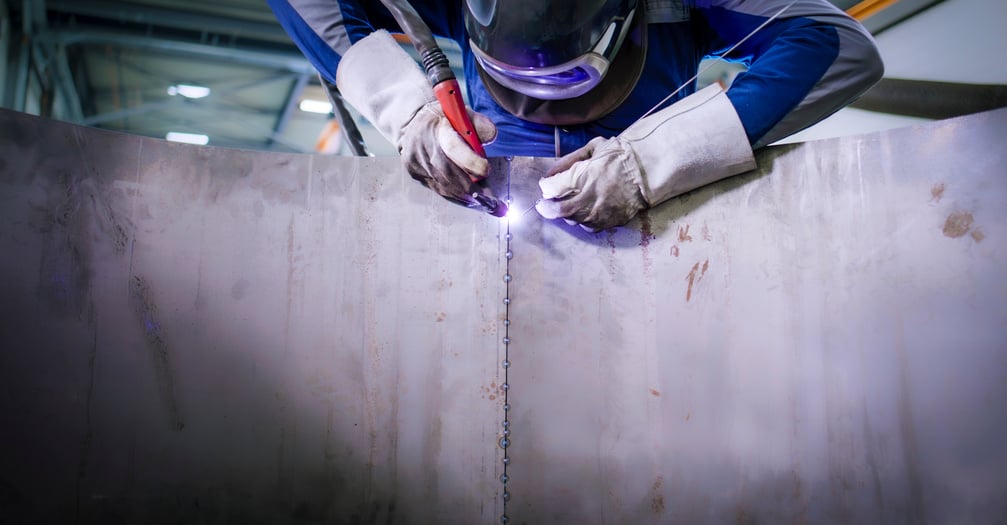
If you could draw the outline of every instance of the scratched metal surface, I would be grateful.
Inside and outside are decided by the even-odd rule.
[[[1007,109],[992,113],[884,133],[775,148],[760,154],[760,171],[689,194],[620,230],[590,235],[561,223],[527,220],[514,224],[510,388],[512,406],[511,518],[519,523],[1007,523],[1007,194]],[[511,167],[516,200],[533,201],[533,181],[549,162],[516,159]]]
[[[499,220],[447,204],[400,173],[396,158],[358,160],[256,153],[188,146],[97,131],[3,111],[0,118],[0,511],[4,523],[489,523],[498,522],[500,453],[494,445],[502,410],[498,395],[503,261]]]
[[[355,160],[263,154],[193,147],[98,132],[0,111],[0,458],[0,515],[42,522],[490,523],[499,517],[500,345],[502,250],[499,222],[446,204],[399,173],[396,159]],[[514,523],[781,522],[994,522],[1005,519],[1007,332],[1004,152],[1004,111],[915,129],[773,149],[761,155],[761,170],[678,199],[621,230],[592,235],[528,215],[513,224],[511,390],[513,437],[509,512]],[[496,161],[497,172],[511,174],[517,208],[525,209],[547,160]]]

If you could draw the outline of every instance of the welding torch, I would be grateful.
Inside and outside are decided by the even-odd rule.
[[[410,39],[419,54],[428,79],[432,85],[434,93],[446,117],[454,129],[477,154],[485,158],[486,154],[473,124],[467,112],[460,88],[446,56],[436,43],[431,30],[407,0],[382,0],[383,4],[391,13],[402,30]],[[499,217],[505,216],[507,212],[506,204],[495,198],[478,191],[470,195],[487,213]],[[469,175],[470,180],[474,183],[480,183],[485,177]]]

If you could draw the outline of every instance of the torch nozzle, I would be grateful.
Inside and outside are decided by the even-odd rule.
[[[507,205],[503,202],[493,197],[487,196],[477,192],[472,194],[473,199],[488,213],[497,217],[502,217],[506,216],[508,209]]]

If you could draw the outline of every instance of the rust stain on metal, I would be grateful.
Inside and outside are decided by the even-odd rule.
[[[683,227],[679,225],[678,232],[678,240],[681,242],[686,242],[694,240],[689,234],[690,225],[687,224]]]
[[[114,251],[117,255],[123,255],[130,242],[130,236],[127,232],[126,228],[121,225],[111,205],[103,201],[100,202],[93,192],[90,196],[93,208],[101,220],[99,226],[103,233],[107,231],[111,234]]]
[[[939,202],[943,196],[945,189],[945,184],[942,182],[934,185],[931,189],[931,202]]]
[[[708,259],[703,262],[701,267],[699,262],[695,263],[687,276],[688,285],[686,297],[686,301],[690,301],[694,284],[698,283],[705,274],[709,267],[709,263]]]
[[[956,238],[964,236],[969,230],[974,222],[974,218],[971,213],[965,212],[955,212],[948,216],[942,230],[944,235],[950,238]]]
[[[652,224],[648,212],[645,210],[640,212],[639,216],[641,225],[640,236],[641,236],[639,246],[648,247],[651,240],[655,238],[655,236],[652,232]],[[611,236],[610,241],[611,243]]]
[[[655,480],[652,486],[651,510],[656,514],[662,514],[666,508],[662,491],[664,478],[659,475]]]
[[[680,251],[677,245],[673,245],[670,249],[670,255],[674,257],[678,257],[680,252]]]
[[[480,390],[483,392],[482,398],[487,400],[487,398],[491,401],[495,401],[498,397],[497,391],[498,387],[494,381],[488,386],[480,386]],[[499,389],[502,390],[502,388]]]
[[[154,299],[153,292],[145,279],[134,275],[130,280],[129,285],[130,299],[141,323],[141,327],[154,364],[156,382],[161,400],[167,410],[171,428],[180,432],[185,426],[183,422],[175,395],[175,381],[170,349],[161,323],[159,318],[157,305]]]
[[[640,233],[641,237],[639,245],[641,246],[643,258],[643,271],[645,275],[650,275],[652,268],[652,261],[649,252],[649,245],[651,240],[655,238],[652,232],[651,220],[648,212],[645,210],[639,214],[641,225],[641,229]]]
[[[708,226],[704,222],[702,229],[702,235],[704,240],[707,241],[712,241],[712,236],[710,233]]]
[[[686,297],[686,301],[689,301],[691,298],[692,291],[699,267],[699,263],[697,262],[690,271],[687,277],[688,284]]]
[[[659,391],[655,389],[649,389],[649,391],[651,395],[656,397],[660,397],[661,395],[660,391]]]
[[[978,243],[978,242],[982,242],[985,238],[985,234],[981,229],[977,227],[972,230],[971,234],[970,234],[974,241]]]

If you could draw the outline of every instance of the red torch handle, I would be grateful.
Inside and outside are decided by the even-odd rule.
[[[473,124],[466,111],[457,80],[449,79],[441,82],[434,86],[433,90],[447,118],[453,127],[477,154],[483,157],[487,156]],[[481,178],[472,177],[475,183]]]

